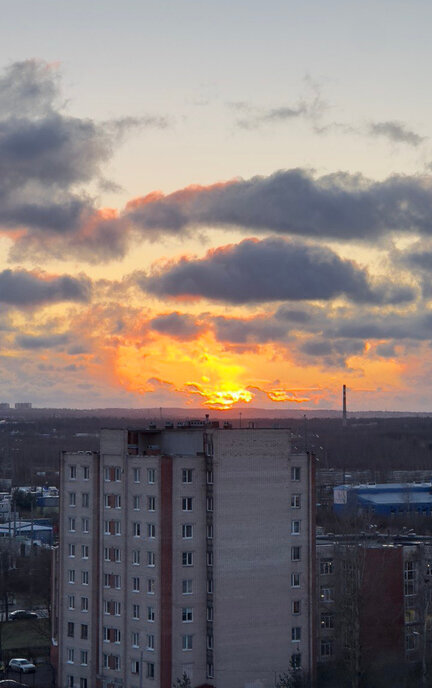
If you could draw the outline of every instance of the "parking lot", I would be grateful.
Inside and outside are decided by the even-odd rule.
[[[7,669],[3,676],[0,677],[3,679],[12,679],[16,681],[32,688],[55,688],[56,684],[55,681],[54,668],[49,664],[42,664],[37,666],[35,674],[24,674],[20,675],[17,671],[11,671]]]

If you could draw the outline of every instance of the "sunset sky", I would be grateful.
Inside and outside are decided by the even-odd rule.
[[[0,401],[30,401],[42,407],[185,407],[228,408],[317,409],[340,408],[342,383],[348,385],[350,409],[432,411],[432,101],[430,88],[432,4],[428,1],[256,0],[125,0],[3,0],[0,30]]]

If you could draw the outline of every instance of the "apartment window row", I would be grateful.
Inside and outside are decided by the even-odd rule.
[[[104,523],[104,534],[107,535],[114,535],[118,536],[121,535],[121,521],[119,520],[105,520]]]
[[[81,640],[87,640],[88,638],[88,625],[86,624],[80,624],[80,636]],[[67,627],[67,637],[72,638],[74,638],[75,634],[75,623],[73,622],[68,622]]]
[[[68,554],[70,558],[74,558],[76,555],[76,544],[74,543],[69,543],[68,548]],[[81,558],[84,559],[88,559],[89,557],[89,545],[81,545]]]
[[[106,669],[118,671],[121,669],[121,663],[120,656],[111,654],[103,653],[103,668]]]
[[[104,614],[109,615],[120,616],[121,614],[121,603],[117,601],[112,600],[108,601],[109,600],[104,600],[103,604],[104,606]]]
[[[120,629],[103,626],[103,642],[120,643],[121,641],[121,633]]]
[[[152,651],[155,649],[155,634],[146,634],[146,649]],[[140,648],[140,632],[132,632],[131,637],[131,644],[133,648]]]
[[[121,552],[120,548],[110,547],[104,547],[104,560],[117,563],[121,562]]]
[[[147,510],[152,512],[156,511],[156,498],[157,497],[149,495],[151,496],[147,496]],[[133,509],[136,510],[140,510],[141,508],[141,504],[142,496],[140,495],[134,495],[133,498]]]
[[[87,678],[80,677],[79,680],[79,684],[75,682],[75,679],[73,675],[68,675],[67,678],[67,688],[78,688],[78,684],[80,688],[89,688],[88,685]]]
[[[105,573],[104,576],[104,587],[106,588],[110,588],[121,589],[121,577],[119,574],[115,574]]]
[[[88,651],[86,650],[80,650],[79,657],[79,663],[83,666],[87,666],[88,664]],[[67,651],[67,662],[71,664],[75,663],[75,649],[73,648],[68,648]]]
[[[151,551],[147,551],[146,556],[146,562],[148,567],[155,567],[156,563],[156,556],[155,552]],[[134,549],[136,550],[132,550],[132,564],[137,566],[141,565],[141,554],[140,550]]]
[[[75,464],[70,464],[69,467],[68,475],[70,480],[76,480],[78,476],[77,465]],[[82,479],[85,480],[89,480],[90,476],[90,467],[88,466],[81,466],[82,475]]]
[[[81,507],[85,508],[89,508],[90,497],[88,492],[83,492],[85,493],[81,493]],[[69,503],[69,507],[76,507],[77,505],[77,493],[75,492],[70,492],[68,493]]]
[[[132,522],[132,535],[135,537],[139,537],[143,534],[143,530],[141,522]],[[152,539],[156,538],[156,525],[153,523],[147,523],[146,532],[148,539]]]
[[[69,517],[68,520],[68,528],[69,532],[73,532],[71,533],[77,532],[77,519],[74,517]],[[81,529],[82,533],[89,533],[89,528],[90,522],[88,518],[82,518],[81,521]]]
[[[148,622],[154,622],[156,617],[155,608],[152,606],[148,606],[147,609],[146,618]],[[132,618],[135,620],[139,620],[141,615],[141,608],[139,604],[133,604],[132,607]]]

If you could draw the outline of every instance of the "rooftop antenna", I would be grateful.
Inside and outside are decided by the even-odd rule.
[[[346,386],[347,385],[343,384],[343,412],[342,421],[343,427],[345,427],[347,423],[347,416],[346,397]]]

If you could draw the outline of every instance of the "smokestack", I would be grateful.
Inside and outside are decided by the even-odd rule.
[[[347,416],[346,397],[346,386],[344,383],[343,388],[343,426],[346,426]]]

